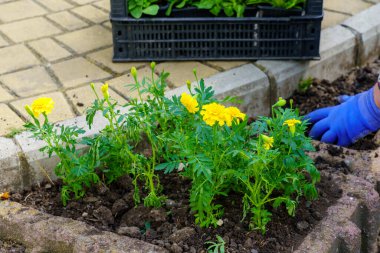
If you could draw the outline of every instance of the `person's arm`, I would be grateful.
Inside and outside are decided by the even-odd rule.
[[[306,117],[310,122],[314,124],[310,132],[310,136],[315,139],[318,139],[324,142],[335,144],[342,146],[347,146],[354,142],[358,139],[370,133],[380,129],[380,88],[378,83],[380,82],[380,75],[378,82],[369,90],[353,96],[343,96],[343,103],[336,106],[319,109],[308,114]]]

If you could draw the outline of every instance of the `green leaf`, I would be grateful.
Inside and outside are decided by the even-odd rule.
[[[294,216],[295,214],[296,202],[292,200],[286,200],[286,206],[288,213],[290,216]]]
[[[219,6],[214,6],[210,11],[213,15],[218,16],[221,10],[221,7]]]
[[[130,10],[131,15],[135,18],[140,18],[142,15],[142,7],[140,6],[138,6]]]
[[[159,8],[159,6],[157,5],[152,5],[146,8],[142,11],[144,14],[151,15],[157,15]]]
[[[175,162],[172,162],[162,163],[156,166],[155,169],[155,170],[159,171],[160,170],[165,170],[164,173],[166,174],[170,173],[177,168],[178,168],[179,164],[180,163],[173,161]]]
[[[214,6],[214,2],[211,0],[202,0],[197,4],[194,5],[200,9],[210,9]],[[202,91],[202,86],[201,89]]]

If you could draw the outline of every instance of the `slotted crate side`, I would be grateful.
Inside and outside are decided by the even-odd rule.
[[[110,0],[111,16],[112,17],[127,17],[127,4],[126,0]]]
[[[219,22],[172,22],[168,23],[154,22],[113,22],[114,46],[114,61],[147,60],[164,60],[173,59],[180,60],[203,59],[282,59],[310,59],[319,57],[320,21],[303,19],[296,22],[277,21],[259,22],[245,22],[227,23]]]
[[[305,13],[306,11],[306,15],[311,15],[309,16],[316,15],[314,16],[322,15],[323,13],[323,0],[307,0],[306,8]]]

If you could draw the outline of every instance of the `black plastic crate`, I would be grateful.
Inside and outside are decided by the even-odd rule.
[[[116,62],[150,60],[190,60],[255,59],[319,59],[319,50],[321,23],[323,16],[323,0],[308,0],[305,10],[304,15],[288,17],[255,17],[256,9],[251,9],[246,12],[250,15],[244,18],[226,17],[213,17],[208,12],[191,8],[173,11],[173,16],[169,17],[164,16],[164,9],[160,12],[158,16],[135,19],[128,16],[126,4],[126,0],[111,0],[111,19],[113,35],[114,56],[112,60]]]

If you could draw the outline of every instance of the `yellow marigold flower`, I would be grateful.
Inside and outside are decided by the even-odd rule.
[[[264,143],[263,144],[264,149],[268,150],[273,147],[274,139],[275,138],[271,137],[261,134],[260,136]]]
[[[180,101],[186,108],[189,112],[194,114],[195,113],[199,111],[198,103],[196,99],[190,95],[186,93],[182,93],[181,96]]]
[[[240,111],[237,107],[229,107],[225,109],[225,120],[227,125],[229,126],[233,125],[232,124],[233,119],[236,119],[239,124],[240,120],[244,120],[246,117],[246,115]]]
[[[201,114],[203,117],[203,119],[207,125],[212,126],[214,126],[216,122],[221,126],[223,126],[224,125],[226,120],[225,113],[225,106],[213,102],[213,103],[208,104],[203,106],[201,113]]]
[[[31,104],[31,109],[35,117],[40,117],[38,116],[42,113],[45,113],[46,115],[50,114],[54,107],[54,101],[50,98],[45,97],[41,97],[33,101],[32,106]]]
[[[0,200],[6,200],[10,198],[10,196],[9,192],[3,192],[5,193],[0,193]]]
[[[101,90],[105,99],[108,99],[109,98],[108,83],[105,83],[105,84],[101,86]]]
[[[286,120],[283,124],[283,125],[287,125],[288,126],[290,131],[292,134],[293,136],[295,132],[295,127],[296,125],[301,123],[301,121],[296,119],[288,119],[290,120]]]

